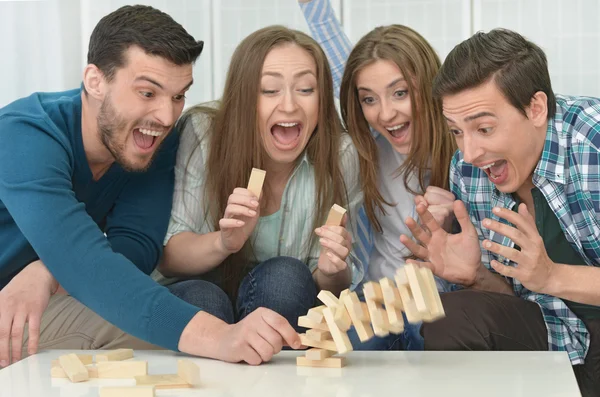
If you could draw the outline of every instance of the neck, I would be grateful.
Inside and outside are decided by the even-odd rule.
[[[92,173],[94,180],[100,179],[112,165],[115,160],[110,151],[106,148],[101,139],[98,129],[97,119],[99,111],[99,104],[93,104],[93,99],[88,98],[86,94],[82,92],[82,117],[81,124],[83,145],[89,167]]]
[[[269,163],[265,163],[266,178],[268,182],[271,186],[285,185],[290,177],[293,171],[296,164],[295,163],[289,164],[282,164],[267,162]]]

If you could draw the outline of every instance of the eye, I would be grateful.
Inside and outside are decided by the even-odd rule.
[[[394,95],[397,98],[401,98],[405,97],[408,93],[408,91],[406,90],[399,90],[395,92]]]
[[[272,95],[278,92],[275,90],[262,90],[262,93],[266,95]]]
[[[185,100],[186,98],[185,94],[180,94],[173,97],[173,99],[174,101],[179,102]]]
[[[143,97],[147,98],[151,98],[155,95],[151,92],[145,91],[140,91],[140,93]]]
[[[491,127],[488,127],[484,128],[479,128],[479,130],[478,131],[483,134],[487,134],[491,132],[492,130],[492,128]]]
[[[370,105],[374,103],[375,101],[375,99],[371,97],[363,97],[365,98],[361,99],[361,102],[366,105]]]
[[[450,128],[450,132],[454,135],[457,136],[461,134],[462,132],[462,131],[458,129]]]
[[[314,88],[307,88],[305,89],[300,89],[299,91],[304,94],[309,94],[314,92]]]

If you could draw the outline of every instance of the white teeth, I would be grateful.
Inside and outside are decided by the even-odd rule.
[[[492,163],[482,167],[479,167],[483,170],[484,170],[488,169],[494,165],[495,165],[495,161],[494,163]]]
[[[298,123],[277,123],[277,125],[284,127],[293,127],[298,125]]]
[[[140,128],[139,131],[144,134],[152,136],[157,137],[163,134],[162,133],[162,132],[145,129]]]
[[[407,123],[402,123],[402,124],[388,128],[386,128],[389,132],[395,131],[405,126],[406,124]]]

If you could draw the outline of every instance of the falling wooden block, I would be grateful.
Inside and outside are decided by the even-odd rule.
[[[404,268],[399,268],[396,273],[395,279],[402,302],[407,321],[410,323],[417,323],[422,321],[422,317],[419,313],[414,302],[410,288],[408,284],[408,281],[405,270]]]
[[[383,296],[382,292],[381,287],[379,283],[371,281],[364,284],[363,292],[364,294],[365,300],[371,300],[377,302],[383,302]]]
[[[374,333],[376,336],[383,337],[389,335],[389,321],[386,314],[384,310],[380,305],[380,304],[372,300],[367,300],[366,302],[369,313]]]
[[[415,266],[411,264],[406,264],[404,267],[409,283],[413,298],[415,302],[416,307],[418,311],[421,316],[429,315],[430,311],[427,302],[425,298],[425,287],[423,282],[421,278],[421,274]]]
[[[185,388],[189,388],[193,387],[182,378],[178,375],[174,374],[163,374],[161,375],[155,375],[135,376],[134,378],[137,386],[153,386],[157,389],[169,389]]]
[[[383,294],[385,309],[387,313],[389,324],[389,329],[391,333],[398,334],[402,333],[404,330],[404,321],[401,310],[398,308],[403,306],[402,305],[401,299],[398,291],[391,280],[387,278],[385,278],[380,281],[381,289]]]
[[[96,362],[111,361],[121,361],[133,358],[133,349],[116,349],[118,350],[109,351],[100,354],[96,354]]]
[[[51,378],[68,378],[66,373],[61,366],[58,360],[53,360],[51,363]],[[86,366],[88,373],[89,378],[98,378],[98,372],[96,367],[92,366]]]
[[[310,339],[314,341],[319,341],[332,340],[331,332],[317,329],[308,329],[306,332],[306,336]]]
[[[305,355],[307,359],[312,360],[323,360],[335,354],[335,352],[330,350],[316,348],[312,348],[307,350]]]
[[[252,193],[258,198],[262,197],[261,196],[262,189],[266,174],[266,171],[256,168],[252,168],[252,169],[248,184],[247,189]]]
[[[200,386],[200,370],[197,364],[190,360],[178,360],[178,374],[184,381],[193,386]]]
[[[339,226],[342,224],[343,218],[346,212],[346,209],[336,204],[334,204],[330,210],[326,221],[326,225],[331,226]]]
[[[330,357],[323,360],[311,360],[300,355],[297,359],[297,366],[315,367],[334,368],[341,368],[345,366],[346,362],[345,357]]]
[[[337,347],[338,353],[343,354],[353,350],[352,345],[346,333],[339,329],[335,322],[333,310],[332,308],[328,307],[323,312],[327,324],[331,333],[334,342]]]
[[[324,309],[328,306],[322,305],[320,306],[309,309],[308,314],[307,312],[307,317],[314,321],[318,323],[324,322],[323,309]]]
[[[97,363],[98,374],[98,378],[122,379],[133,378],[136,376],[148,375],[148,365],[147,361],[105,361]]]
[[[334,321],[338,327],[341,331],[345,332],[349,330],[352,324],[351,319],[346,308],[343,304],[339,304],[341,305],[335,308],[334,315]]]
[[[325,290],[321,290],[318,295],[317,298],[322,302],[328,307],[331,308],[335,308],[341,304],[341,303],[338,298],[329,291]]]
[[[326,323],[319,323],[315,322],[306,316],[300,316],[298,319],[298,326],[308,328],[317,329],[325,331],[329,331],[329,329]]]
[[[336,352],[338,351],[336,344],[333,340],[315,341],[307,337],[306,334],[299,334],[301,342],[301,344],[305,346],[323,349],[330,350]]]
[[[155,397],[155,388],[152,386],[141,386],[139,387],[136,386],[132,387],[104,387],[100,388],[100,397]]]
[[[89,374],[87,369],[77,356],[76,354],[67,354],[59,357],[59,361],[60,365],[71,382],[80,382],[89,380]]]
[[[374,334],[372,329],[368,322],[363,321],[366,317],[363,312],[361,303],[358,299],[356,293],[352,293],[342,298],[356,331],[359,338],[362,343],[372,338]]]
[[[445,317],[445,312],[441,301],[439,292],[437,288],[433,274],[431,270],[423,267],[419,269],[425,285],[426,289],[425,293],[428,304],[430,308],[431,320],[432,321]]]
[[[339,300],[341,301],[344,297],[350,294],[352,292],[348,289],[344,289],[340,294]]]

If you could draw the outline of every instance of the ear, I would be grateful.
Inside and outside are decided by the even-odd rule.
[[[89,95],[98,100],[103,100],[106,92],[106,81],[104,75],[100,69],[96,65],[92,64],[88,64],[84,69],[83,78],[83,83],[86,90]]]
[[[541,127],[546,126],[547,122],[548,111],[547,96],[544,92],[538,90],[532,97],[529,105],[526,111],[528,117],[533,123],[535,127]]]

